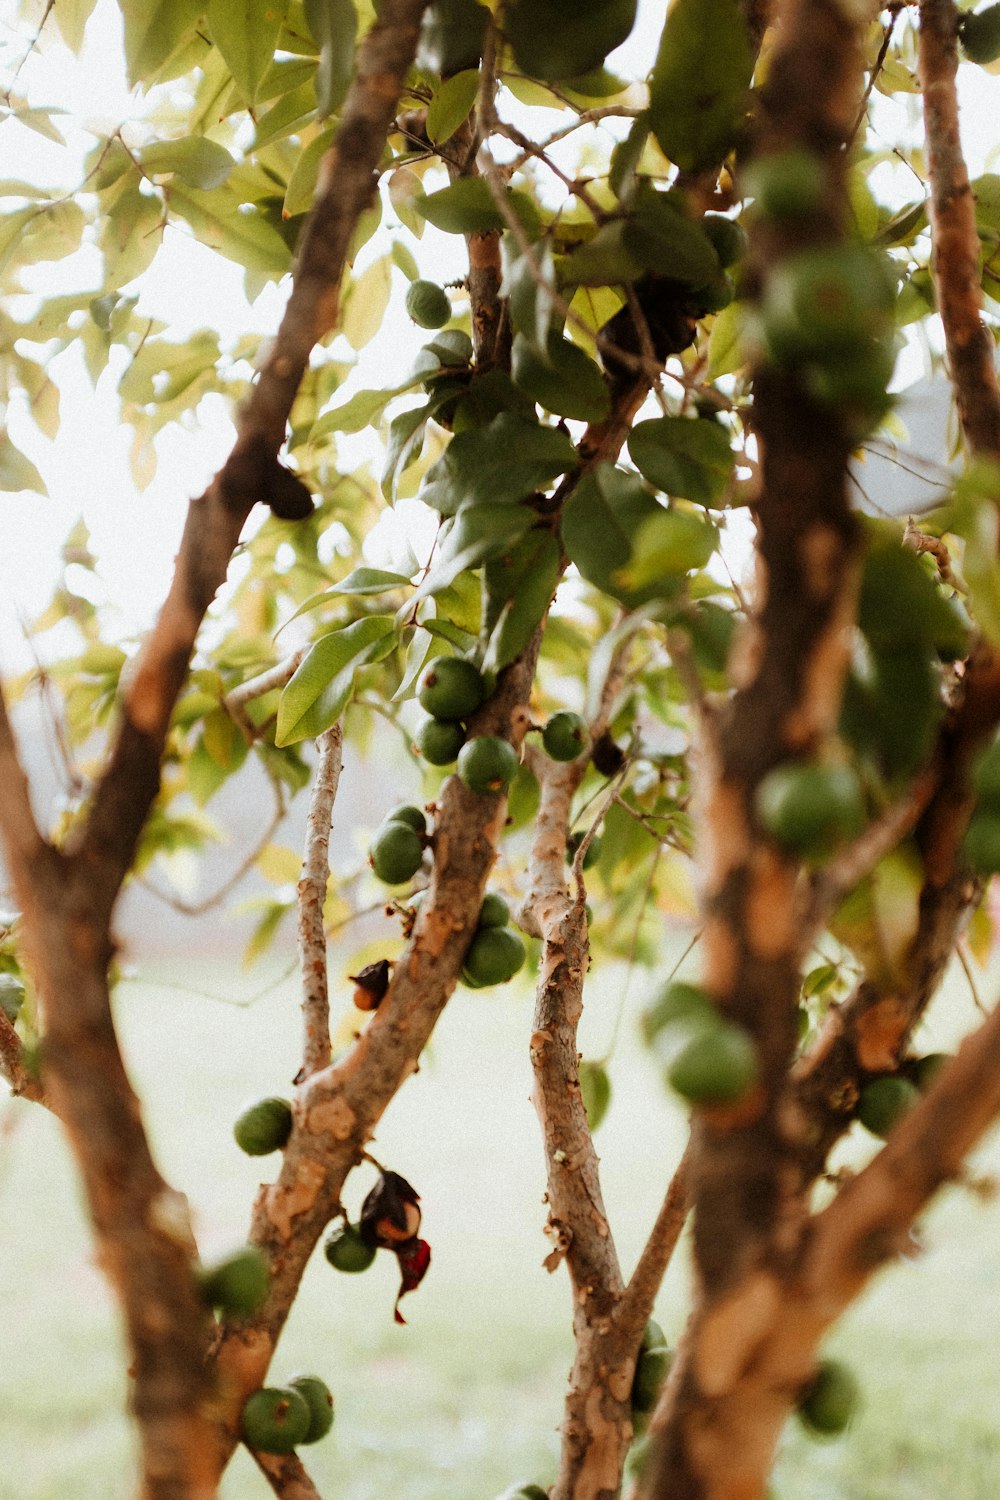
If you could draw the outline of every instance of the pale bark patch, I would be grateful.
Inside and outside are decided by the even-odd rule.
[[[313,1208],[325,1181],[326,1169],[322,1163],[311,1159],[306,1159],[297,1164],[294,1181],[290,1186],[279,1182],[273,1185],[268,1194],[268,1216],[282,1241],[287,1242],[292,1238],[292,1221]]]
[[[763,1271],[754,1273],[737,1289],[718,1303],[705,1317],[698,1339],[694,1359],[695,1377],[700,1388],[708,1397],[718,1397],[731,1390],[745,1369],[755,1348],[773,1326],[780,1313],[782,1289],[773,1276]]]
[[[339,1095],[329,1100],[312,1106],[307,1115],[308,1128],[312,1134],[329,1133],[336,1140],[343,1141],[349,1139],[355,1128],[357,1121],[356,1113],[343,1096]]]

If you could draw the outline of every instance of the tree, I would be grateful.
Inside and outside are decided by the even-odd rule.
[[[18,180],[2,232],[6,379],[54,432],[46,361],[77,340],[94,379],[125,350],[119,394],[140,449],[214,390],[238,400],[238,438],[225,464],[190,509],[170,589],[143,648],[131,657],[102,637],[101,614],[64,588],[46,620],[73,617],[82,649],[60,672],[69,736],[107,735],[107,753],[78,808],[53,830],[38,827],[7,710],[0,711],[0,827],[18,913],[4,937],[0,1067],[14,1096],[56,1112],[75,1150],[100,1255],[124,1314],[147,1500],[209,1496],[241,1439],[277,1495],[316,1495],[299,1455],[298,1395],[259,1396],[308,1258],[332,1222],[331,1260],[361,1264],[379,1249],[399,1255],[402,1294],[416,1290],[427,1264],[416,1193],[384,1171],[358,1226],[344,1224],[340,1195],[385,1108],[413,1070],[456,986],[501,983],[521,965],[525,947],[487,883],[501,845],[516,872],[517,922],[538,958],[531,1056],[548,1176],[549,1267],[567,1266],[576,1346],[553,1500],[616,1495],[645,1394],[668,1362],[648,1319],[689,1207],[698,1280],[688,1327],[657,1400],[637,1485],[643,1498],[762,1497],[779,1429],[794,1407],[822,1431],[848,1420],[852,1381],[818,1352],[826,1330],[898,1249],[916,1216],[1000,1112],[1000,1012],[993,1011],[945,1064],[915,1055],[910,1038],[1000,862],[1000,619],[996,610],[1000,403],[995,371],[997,178],[968,179],[956,120],[957,50],[988,64],[1000,7],[960,16],[951,0],[873,13],[820,0],[783,0],[773,19],[741,0],[674,0],[645,85],[623,84],[603,63],[634,26],[635,1],[422,0],[121,3],[129,79],[150,101],[141,122],[96,140],[77,193],[61,198]],[[309,786],[309,830],[296,903],[305,1026],[293,1101],[268,1103],[239,1123],[244,1146],[282,1151],[235,1264],[205,1272],[178,1196],[154,1163],[111,1021],[115,907],[123,885],[160,852],[203,836],[191,814],[253,758],[283,799]],[[631,1276],[619,1264],[592,1138],[607,1076],[576,1049],[588,965],[628,951],[657,966],[657,890],[689,858],[701,890],[698,983],[662,979],[645,1031],[691,1110],[691,1138]],[[416,736],[429,800],[386,821],[371,850],[394,920],[393,955],[353,976],[366,1025],[339,1056],[330,1047],[327,842],[345,735],[363,744],[378,717],[410,744],[415,695],[427,713]],[[942,504],[906,527],[861,514],[852,497],[851,454],[894,423],[890,379],[901,343],[938,326],[961,427],[962,465]],[[133,286],[177,224],[243,269],[250,293],[276,280],[288,295],[272,345],[222,353],[211,331],[180,341],[136,316]],[[338,398],[348,367],[330,348],[340,327],[361,348],[384,314],[394,267],[409,283],[407,311],[430,335],[412,376]],[[890,201],[865,123],[879,93],[920,88],[925,139],[892,144],[922,188],[913,202]],[[361,547],[388,501],[412,493],[440,518],[432,557],[404,574],[371,567]],[[102,252],[101,285],[23,309],[20,270],[75,250],[86,229]],[[422,279],[414,249],[426,223],[466,241],[468,275],[445,290]],[[857,1118],[887,1141],[867,1166],[815,1203],[831,1149]],[[336,437],[368,427],[385,436],[385,477],[340,473]],[[735,509],[753,518],[754,584],[722,581]],[[37,20],[78,48],[94,2],[54,3]],[[5,489],[39,487],[33,464],[5,437],[0,472]],[[14,81],[8,118],[50,133],[57,127]],[[518,126],[517,100],[558,112],[537,139]],[[210,630],[203,624],[238,547],[245,562]],[[274,633],[296,616],[310,631],[290,656]],[[354,268],[383,211],[393,218],[375,255]],[[266,946],[285,909],[276,901],[255,940]],[[579,580],[572,606],[549,607],[570,574]],[[158,86],[185,77],[186,104]],[[351,544],[329,560],[332,527]]]

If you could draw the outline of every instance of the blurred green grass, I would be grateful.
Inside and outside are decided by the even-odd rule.
[[[564,1271],[544,1272],[544,1179],[526,1054],[532,1002],[526,989],[513,985],[490,992],[458,991],[418,1072],[393,1103],[371,1148],[380,1161],[408,1177],[420,1193],[433,1260],[427,1280],[403,1305],[409,1326],[394,1326],[395,1266],[383,1256],[366,1276],[340,1276],[315,1255],[271,1370],[277,1380],[306,1369],[322,1375],[334,1390],[338,1413],[332,1437],[306,1455],[320,1491],[350,1500],[391,1492],[399,1500],[487,1500],[516,1479],[552,1480],[562,1391],[571,1358],[569,1291]],[[925,1253],[888,1270],[837,1329],[827,1348],[854,1365],[866,1394],[865,1408],[846,1440],[818,1445],[789,1423],[774,1480],[780,1500],[938,1500],[994,1500],[1000,1468],[1000,1365],[995,1356],[1000,1297],[997,1207],[952,1188],[922,1225]],[[0,1338],[0,1500],[104,1500],[129,1496],[135,1461],[124,1405],[124,1364],[115,1307],[94,1262],[74,1172],[55,1122],[32,1105],[0,1106],[0,1254],[5,1296]],[[208,1257],[243,1240],[252,1196],[271,1163],[244,1157],[231,1141],[231,1124],[244,1101],[259,1094],[286,1091],[297,1066],[298,999],[290,980],[247,1008],[241,1002],[261,985],[227,966],[186,963],[120,986],[116,1003],[122,1040],[163,1171],[190,1198],[201,1251]],[[627,1274],[685,1139],[685,1121],[635,1040],[634,1014],[646,984],[636,977],[611,1069],[615,1100],[598,1137],[606,1201]],[[600,1056],[612,1032],[625,976],[613,970],[592,986],[580,1039],[585,1055]],[[975,1017],[964,991],[955,985],[923,1041],[928,1049],[953,1043]],[[681,1253],[662,1290],[656,1314],[672,1337],[682,1326],[689,1269]],[[247,1500],[268,1492],[252,1464],[240,1453],[223,1481],[223,1500]],[[875,1145],[859,1131],[842,1153],[848,1163],[867,1159]],[[977,1170],[1000,1169],[1000,1144],[994,1136],[977,1158]],[[345,1192],[353,1213],[371,1179],[360,1172]]]

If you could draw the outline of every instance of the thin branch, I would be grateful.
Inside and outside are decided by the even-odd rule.
[[[18,863],[30,865],[49,849],[37,826],[31,806],[29,783],[20,762],[16,740],[8,714],[5,695],[0,684],[0,799],[0,827],[11,865]]]
[[[26,1066],[24,1046],[15,1028],[4,1011],[0,1008],[0,1074],[10,1086],[12,1095],[51,1107],[36,1073]]]
[[[956,945],[956,954],[963,970],[973,1002],[978,1011],[985,1016],[987,1012],[979,994],[978,989],[968,958],[964,940],[960,939]]]
[[[690,1203],[689,1150],[686,1146],[671,1179],[656,1219],[616,1312],[616,1325],[620,1331],[630,1331],[640,1336],[651,1314],[656,1296],[672,1257],[688,1215]]]
[[[327,1066],[331,1059],[326,935],[323,915],[329,876],[329,843],[332,815],[342,767],[342,728],[338,722],[316,740],[319,757],[308,816],[302,874],[298,883],[298,947],[303,997],[302,1008],[305,1032],[302,1077],[308,1076]]]
[[[323,1500],[297,1453],[278,1456],[257,1451],[251,1448],[249,1452],[274,1493],[282,1500]]]
[[[246,704],[288,684],[301,662],[306,652],[302,649],[295,652],[281,662],[232,689],[223,699],[223,706],[251,744],[260,737],[262,730],[253,723],[246,711]]]

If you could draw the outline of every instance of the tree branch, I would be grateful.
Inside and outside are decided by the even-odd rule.
[[[246,705],[272,691],[286,686],[302,661],[306,650],[301,649],[265,671],[233,688],[223,699],[223,705],[243,733],[248,742],[252,744],[261,736],[261,730],[250,719],[246,711]]]
[[[329,842],[332,814],[342,767],[342,730],[339,722],[317,739],[319,756],[307,823],[306,842],[302,873],[297,889],[298,909],[298,947],[303,994],[302,1007],[305,1032],[303,1059],[303,1076],[308,1076],[329,1065],[331,1058],[327,964],[327,943],[323,916],[329,876]]]
[[[249,1449],[252,1457],[273,1491],[282,1500],[323,1500],[297,1453],[278,1456]]]
[[[48,1106],[49,1102],[46,1097],[39,1078],[26,1064],[24,1046],[17,1032],[4,1011],[0,1008],[0,1075],[7,1081],[14,1096],[27,1099]]]
[[[652,1312],[656,1296],[672,1257],[687,1218],[690,1206],[689,1151],[686,1147],[671,1179],[656,1219],[617,1309],[616,1322],[619,1331],[633,1333],[639,1339]]]

